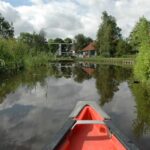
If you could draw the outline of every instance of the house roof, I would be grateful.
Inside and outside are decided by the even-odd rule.
[[[82,51],[87,51],[96,50],[95,45],[92,41],[91,43],[82,49]]]

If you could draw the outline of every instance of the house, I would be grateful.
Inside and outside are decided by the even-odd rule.
[[[81,50],[81,53],[83,57],[87,57],[96,56],[96,50],[94,42],[91,42],[91,43]]]

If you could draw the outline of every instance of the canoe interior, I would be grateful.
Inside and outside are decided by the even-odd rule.
[[[57,149],[58,150],[124,150],[126,149],[114,135],[110,133],[109,129],[108,128],[105,124],[77,124],[71,129],[65,138],[62,142]],[[89,106],[85,106],[78,116],[73,119],[78,120],[97,120],[102,121],[105,119],[97,113],[93,108]]]

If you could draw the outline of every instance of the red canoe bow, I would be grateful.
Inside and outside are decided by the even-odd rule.
[[[75,108],[69,117],[68,121],[66,123],[62,129],[54,137],[51,142],[49,150],[129,150],[137,150],[139,149],[126,138],[120,134],[116,128],[110,123],[111,121],[109,116],[103,111],[102,110],[99,105],[92,101],[81,101],[79,102],[78,102]]]

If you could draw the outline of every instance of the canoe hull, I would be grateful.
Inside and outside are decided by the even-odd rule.
[[[75,108],[71,114],[68,121],[64,126],[52,140],[52,141],[49,148],[51,150],[126,150],[130,149],[136,150],[139,149],[126,138],[120,134],[116,128],[114,128],[110,125],[109,125],[111,121],[109,116],[104,112],[102,110],[95,102],[88,101],[78,102]]]

